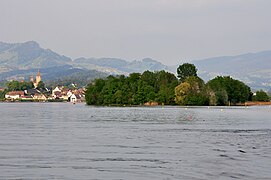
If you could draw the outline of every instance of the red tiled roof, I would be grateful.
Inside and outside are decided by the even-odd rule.
[[[12,92],[8,92],[7,95],[11,95],[12,96],[17,95],[24,96],[24,92],[22,91],[10,91]]]

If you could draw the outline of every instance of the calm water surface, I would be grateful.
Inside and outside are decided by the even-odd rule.
[[[271,179],[271,106],[262,107],[236,108],[212,108],[202,107],[198,108],[162,107],[149,108],[139,107],[126,108],[112,107],[89,107],[82,104],[73,105],[68,103],[0,103],[0,179],[254,179]]]

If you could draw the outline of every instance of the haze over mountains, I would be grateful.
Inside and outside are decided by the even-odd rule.
[[[253,88],[258,89],[266,89],[266,90],[271,88],[271,51],[261,51],[263,52],[243,54],[235,56],[231,56],[217,57],[200,60],[191,61],[197,66],[198,70],[199,68],[199,73],[203,79],[207,80],[215,77],[219,75],[229,75],[233,77],[243,81]]]
[[[173,67],[170,67],[150,58],[146,58],[140,61],[136,60],[130,62],[122,59],[114,58],[80,58],[72,60],[71,58],[61,55],[49,49],[42,49],[37,42],[30,41],[23,43],[8,43],[0,42],[0,80],[21,79],[27,79],[30,75],[34,75],[39,68],[44,80],[51,80],[75,76],[83,76],[87,79],[91,79],[99,77],[103,77],[109,74],[128,74],[134,72],[142,72],[146,70],[155,71],[164,70],[176,73],[176,69],[179,64]],[[258,89],[269,89],[271,85],[271,81],[269,77],[271,76],[271,51],[264,51],[257,53],[251,53],[235,56],[218,57],[192,61],[197,67],[199,71],[199,76],[206,80],[214,77],[218,75],[230,75],[243,81],[253,88]]]
[[[170,71],[170,69],[165,65],[149,58],[146,58],[141,61],[135,61],[129,62],[125,60],[113,58],[80,58],[73,60],[65,56],[57,54],[51,50],[41,48],[38,43],[33,41],[22,43],[6,43],[0,42],[0,80],[21,79],[27,79],[31,75],[35,74],[39,68],[44,80],[49,80],[58,79],[64,77],[72,76],[74,74],[78,75],[78,73],[87,73],[95,77],[89,77],[92,79],[96,77],[102,77],[109,74],[128,74],[134,72],[142,72],[146,70],[158,71],[159,70],[166,70]]]

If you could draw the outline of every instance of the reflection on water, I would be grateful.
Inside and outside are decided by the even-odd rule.
[[[137,107],[128,108],[110,107],[88,107],[83,104],[55,103],[0,103],[1,116],[0,121],[0,179],[219,179],[229,179],[233,178],[246,179],[271,179],[271,120],[270,116],[271,110],[270,106],[262,107],[235,107],[231,108],[219,107],[196,107],[192,108],[170,107],[155,107],[151,108]]]

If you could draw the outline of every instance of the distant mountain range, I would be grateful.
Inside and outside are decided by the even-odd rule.
[[[143,72],[147,70],[154,71],[158,71],[162,70],[171,71],[171,70],[168,66],[164,65],[161,63],[150,58],[146,58],[140,61],[135,60],[131,62],[129,62],[125,60],[114,58],[87,58],[89,59],[84,58],[74,59],[73,64],[74,66],[82,68],[94,69],[111,74],[127,74],[135,72]]]
[[[31,41],[23,43],[8,43],[0,42],[0,80],[23,79],[27,79],[31,75],[35,75],[35,74],[39,68],[42,74],[43,80],[53,80],[63,78],[67,78],[71,76],[85,73],[90,75],[94,77],[88,77],[91,79],[99,77],[103,77],[110,74],[116,75],[117,74],[127,74],[134,72],[142,72],[146,70],[158,71],[159,70],[169,70],[169,68],[161,63],[156,61],[149,58],[144,59],[141,61],[137,61],[129,62],[125,60],[114,58],[80,58],[73,60],[70,58],[56,53],[51,50],[41,48],[37,42]]]
[[[42,49],[37,42],[31,41],[23,43],[8,43],[0,42],[0,80],[21,79],[27,79],[31,75],[35,75],[38,69],[40,69],[44,81],[57,79],[77,77],[81,76],[89,80],[99,77],[104,77],[110,74],[127,74],[134,72],[142,72],[146,70],[156,71],[163,70],[175,73],[178,66],[167,66],[157,61],[150,58],[146,58],[142,60],[135,60],[130,62],[122,59],[114,58],[80,58],[72,60],[71,58],[61,55],[49,49]],[[196,65],[199,71],[199,75],[206,81],[218,75],[230,75],[243,81],[253,88],[258,89],[270,89],[271,85],[271,57],[271,51],[263,51],[263,52],[243,54],[236,56],[229,56],[212,58],[192,61],[192,63]]]
[[[211,79],[219,75],[229,75],[240,80],[245,82],[251,87],[255,89],[271,89],[271,51],[263,51],[263,52],[243,54],[242,55],[232,56],[217,57],[213,58],[192,61],[196,66],[199,70],[199,74],[206,80]]]

